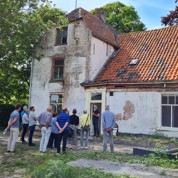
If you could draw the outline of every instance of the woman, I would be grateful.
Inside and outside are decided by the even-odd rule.
[[[70,138],[68,138],[68,143],[72,146],[78,147],[77,146],[77,127],[79,124],[79,117],[76,115],[77,111],[76,109],[73,109],[72,113],[74,113],[70,116],[70,120],[69,127],[74,130],[72,137]]]
[[[81,139],[80,137],[81,148],[89,149],[88,148],[88,138],[90,130],[91,122],[91,120],[89,114],[88,115],[86,109],[85,111],[84,109],[83,114],[80,119],[81,131]],[[84,132],[85,133],[86,133],[85,143],[85,147],[83,147]]]
[[[25,140],[25,136],[27,132],[29,125],[29,119],[28,108],[26,108],[28,107],[24,108],[24,113],[22,117],[22,124],[23,128],[22,135],[22,144],[26,144],[27,142]]]

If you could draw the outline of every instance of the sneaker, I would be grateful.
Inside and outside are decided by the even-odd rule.
[[[7,128],[3,131],[3,135],[4,135],[8,132],[8,128]]]
[[[85,147],[85,149],[88,149],[88,147]]]
[[[83,145],[82,147],[81,145],[81,149],[84,149]]]
[[[26,144],[27,142],[26,141],[22,141],[22,144]]]

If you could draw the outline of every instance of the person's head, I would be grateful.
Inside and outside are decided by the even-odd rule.
[[[21,109],[21,105],[19,104],[18,103],[15,107],[16,110],[20,111]]]
[[[73,109],[72,113],[75,115],[77,112],[77,110],[75,109]]]
[[[87,110],[83,110],[83,113],[86,114],[87,114]]]
[[[48,112],[52,112],[52,106],[50,106],[52,105],[48,106],[47,110]]]
[[[57,115],[57,113],[55,111],[53,114],[53,117],[56,117]]]
[[[93,109],[96,110],[97,109],[97,105],[94,104]]]
[[[106,105],[105,108],[106,112],[108,110],[110,110],[110,109],[109,105]]]
[[[27,111],[28,113],[28,107],[29,106],[25,105],[24,104],[23,109],[25,113]]]
[[[35,107],[34,106],[30,106],[30,111],[35,111]]]
[[[64,112],[67,114],[69,113],[69,110],[68,112],[67,107],[63,107],[62,110]]]

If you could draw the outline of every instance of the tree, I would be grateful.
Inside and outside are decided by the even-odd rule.
[[[131,31],[143,31],[146,29],[144,24],[140,21],[140,18],[134,8],[135,7],[129,6],[127,6],[119,2],[115,2],[113,3],[109,3],[102,7],[106,12],[106,22],[112,26],[112,27],[116,29],[120,32],[123,33],[127,33]]]
[[[37,50],[44,35],[49,30],[54,26],[61,24],[68,23],[64,16],[66,15],[62,10],[51,7],[48,0],[19,0],[0,0],[0,39],[0,103],[8,103],[21,102],[28,101],[29,85],[30,72],[31,62],[33,58],[38,58],[41,56],[37,56]]]
[[[170,11],[170,13],[166,16],[161,18],[163,19],[161,21],[162,23],[163,24],[166,26],[168,25],[171,26],[178,26],[178,6],[176,6],[174,11]],[[175,3],[177,3],[178,1],[178,0],[176,0]]]

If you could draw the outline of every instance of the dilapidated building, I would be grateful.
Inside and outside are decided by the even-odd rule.
[[[97,104],[100,111],[104,111],[105,105],[109,104],[111,109],[116,115],[117,121],[119,125],[119,131],[124,133],[145,134],[153,134],[156,132],[169,136],[178,136],[178,31],[178,27],[171,27],[155,30],[140,32],[133,32],[126,34],[120,34],[105,23],[105,15],[103,11],[99,9],[96,16],[91,14],[82,8],[78,8],[68,14],[69,25],[62,30],[57,28],[52,30],[44,39],[44,48],[42,52],[44,56],[41,60],[34,60],[32,64],[30,96],[30,104],[36,106],[38,113],[42,112],[49,104],[53,104],[53,110],[59,112],[63,104],[67,106],[70,112],[76,107],[78,111],[78,115],[82,114],[83,109],[87,109],[89,113],[92,111],[93,104]]]

